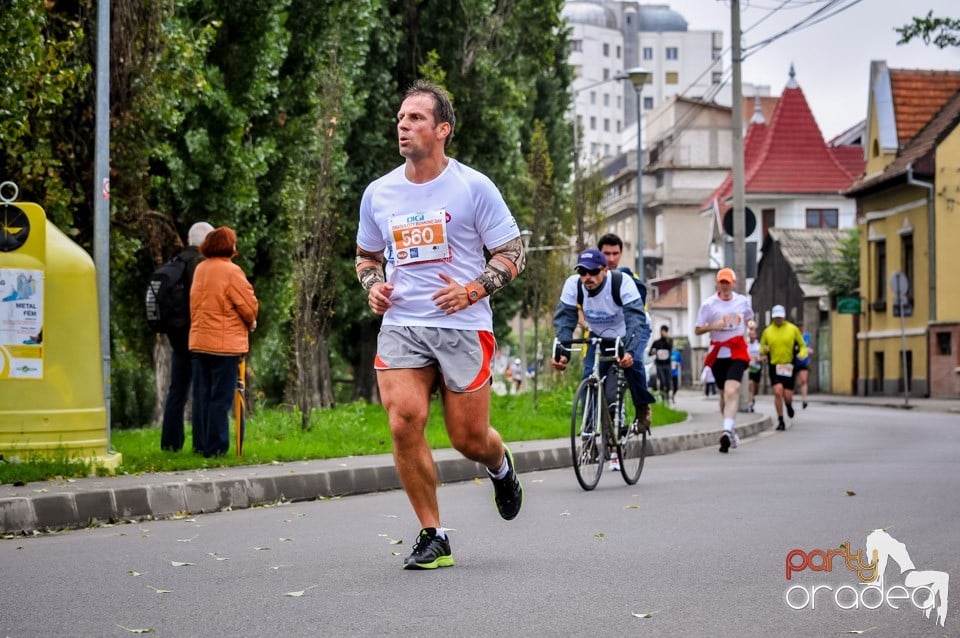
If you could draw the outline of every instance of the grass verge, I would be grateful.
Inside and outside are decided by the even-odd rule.
[[[115,431],[110,434],[113,448],[124,456],[118,472],[128,474],[196,469],[390,453],[392,448],[386,415],[382,406],[358,402],[327,410],[316,410],[311,416],[309,431],[301,429],[299,414],[278,409],[262,410],[248,418],[242,456],[237,458],[234,447],[225,457],[206,459],[192,452],[191,435],[188,424],[184,450],[177,453],[161,451],[159,427]],[[570,406],[574,388],[566,385],[555,390],[539,392],[536,408],[530,392],[517,395],[493,396],[491,403],[491,422],[507,442],[569,437],[570,428]],[[20,484],[56,478],[71,478],[89,475],[90,466],[65,459],[45,459],[16,463],[0,462],[0,484]],[[442,408],[438,400],[433,400],[427,427],[427,437],[431,448],[451,447],[442,421]],[[685,420],[687,414],[658,403],[653,410],[654,427]]]

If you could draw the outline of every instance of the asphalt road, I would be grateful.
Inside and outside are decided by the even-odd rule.
[[[212,514],[194,518],[121,525],[0,541],[0,635],[12,638],[60,636],[129,636],[133,630],[153,630],[155,636],[701,636],[836,636],[864,630],[868,636],[939,636],[960,634],[960,610],[948,608],[944,628],[897,595],[906,577],[934,571],[949,573],[955,607],[960,576],[960,471],[960,430],[957,415],[841,406],[821,406],[802,412],[788,432],[767,431],[724,456],[712,448],[649,458],[638,486],[626,486],[617,474],[605,473],[596,491],[582,492],[570,469],[524,474],[525,506],[516,521],[504,522],[495,513],[489,481],[445,485],[439,491],[444,520],[452,542],[456,566],[431,572],[406,572],[399,568],[419,528],[402,491]],[[787,553],[800,565],[816,550],[838,549],[847,540],[853,553],[864,548],[869,532],[882,527],[904,545],[916,567],[903,576],[894,561],[887,566],[883,586],[899,609],[849,609],[861,587],[840,556],[829,571],[800,570],[785,578]],[[813,610],[804,598],[818,585]],[[870,607],[878,603],[876,594],[863,599]]]

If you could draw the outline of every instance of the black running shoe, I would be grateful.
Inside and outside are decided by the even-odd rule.
[[[807,401],[803,401],[802,403],[802,407],[804,410],[807,409],[808,405],[808,403]]]
[[[783,420],[781,418],[781,421],[780,419],[776,428],[777,431],[784,431],[785,429],[785,424]]]
[[[441,538],[437,534],[435,528],[423,528],[418,536],[411,554],[405,559],[403,569],[435,569],[439,567],[453,566],[454,562],[449,541],[446,537]]]
[[[789,418],[793,419],[795,415],[795,412],[791,402],[785,402],[786,408],[787,413]]]
[[[501,517],[506,520],[511,520],[517,516],[522,506],[523,494],[522,486],[516,474],[514,461],[509,448],[505,445],[505,457],[509,467],[507,475],[501,479],[491,478],[494,485],[494,500]]]
[[[730,437],[727,432],[724,432],[719,440],[719,452],[724,453],[728,453],[731,443]]]

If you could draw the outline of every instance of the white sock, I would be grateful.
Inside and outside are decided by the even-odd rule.
[[[723,423],[723,430],[730,432],[734,430],[734,426],[735,420],[732,418],[724,418]]]
[[[442,539],[446,538],[445,529],[441,527],[437,527],[436,530],[436,536]]]
[[[509,470],[509,465],[507,461],[506,454],[503,459],[502,464],[498,470],[494,472],[487,468],[488,473],[492,478],[497,479],[503,479],[507,474]]]

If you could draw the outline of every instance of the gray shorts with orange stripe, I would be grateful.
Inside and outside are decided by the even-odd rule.
[[[491,362],[496,348],[496,343],[493,332],[417,326],[399,326],[389,325],[382,327],[378,337],[378,350],[374,366],[376,370],[414,369],[436,366],[440,372],[445,388],[455,392],[474,392],[490,381],[492,374]]]

